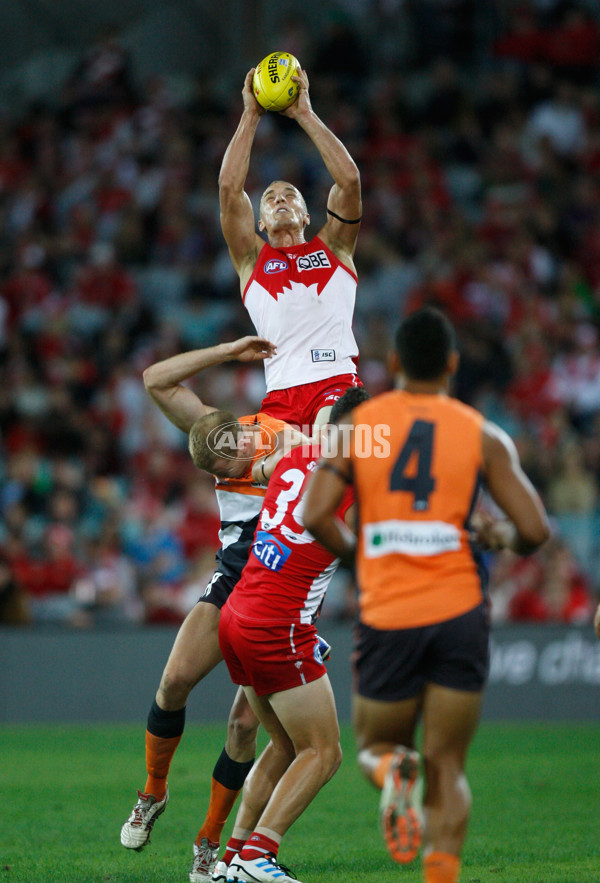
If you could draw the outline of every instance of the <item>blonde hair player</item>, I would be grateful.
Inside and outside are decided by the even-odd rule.
[[[215,476],[215,487],[221,518],[220,543],[215,573],[199,600],[179,629],[148,716],[145,740],[147,778],[129,817],[121,829],[121,844],[127,848],[140,851],[148,842],[155,822],[165,810],[169,797],[167,778],[174,755],[183,734],[187,699],[192,689],[223,659],[218,642],[219,612],[240,577],[247,558],[270,475],[285,452],[308,439],[278,419],[262,414],[239,417],[205,404],[186,382],[206,369],[234,359],[243,362],[261,361],[276,351],[265,339],[249,336],[233,342],[180,354],[150,366],[143,374],[147,391],[170,421],[188,435],[190,453],[196,465]],[[209,809],[193,846],[193,860],[189,883],[208,883],[217,862],[221,831],[254,760],[258,722],[241,690],[237,694],[230,713],[226,743],[213,772]]]

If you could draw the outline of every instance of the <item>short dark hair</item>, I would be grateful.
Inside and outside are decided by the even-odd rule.
[[[328,422],[331,424],[337,423],[355,408],[371,397],[363,386],[357,386],[348,388],[345,392],[335,403],[332,408]]]
[[[427,306],[415,311],[403,320],[396,334],[396,352],[401,362],[403,371],[409,379],[429,381],[434,380],[444,374],[451,352],[457,348],[455,330],[446,315],[436,308]]]

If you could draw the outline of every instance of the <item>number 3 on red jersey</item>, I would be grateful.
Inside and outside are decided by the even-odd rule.
[[[302,516],[304,505],[303,497],[296,503],[308,474],[299,469],[291,468],[282,473],[277,480],[289,486],[278,494],[275,503],[275,511],[272,515],[265,505],[261,513],[261,528],[269,532],[278,527],[282,536],[292,542],[301,543],[309,543],[314,541],[313,536],[303,527]],[[301,528],[299,532],[294,528]],[[294,503],[297,505],[291,508]]]

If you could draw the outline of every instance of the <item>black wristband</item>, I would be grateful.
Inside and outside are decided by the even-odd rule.
[[[266,456],[262,459],[261,466],[261,470],[264,481],[268,483],[268,477],[266,476],[264,467],[265,465]]]
[[[339,221],[346,224],[357,224],[361,222],[362,216],[356,219],[352,220],[344,219],[328,208],[326,208],[327,213]]]

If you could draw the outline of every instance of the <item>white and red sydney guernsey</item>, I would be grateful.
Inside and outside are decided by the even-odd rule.
[[[317,236],[309,242],[286,248],[274,248],[266,242],[262,248],[252,274],[243,293],[243,300],[259,336],[267,339],[278,347],[277,355],[264,361],[267,391],[284,389],[341,375],[355,374],[358,348],[351,328],[356,296],[357,278]]]
[[[313,624],[328,585],[340,561],[324,549],[304,527],[302,520],[304,486],[310,474],[316,469],[320,453],[318,445],[296,447],[280,461],[270,479],[247,564],[227,603],[234,614],[250,623],[269,625],[286,623]],[[337,511],[338,517],[342,518],[353,501],[353,490],[348,488]]]

